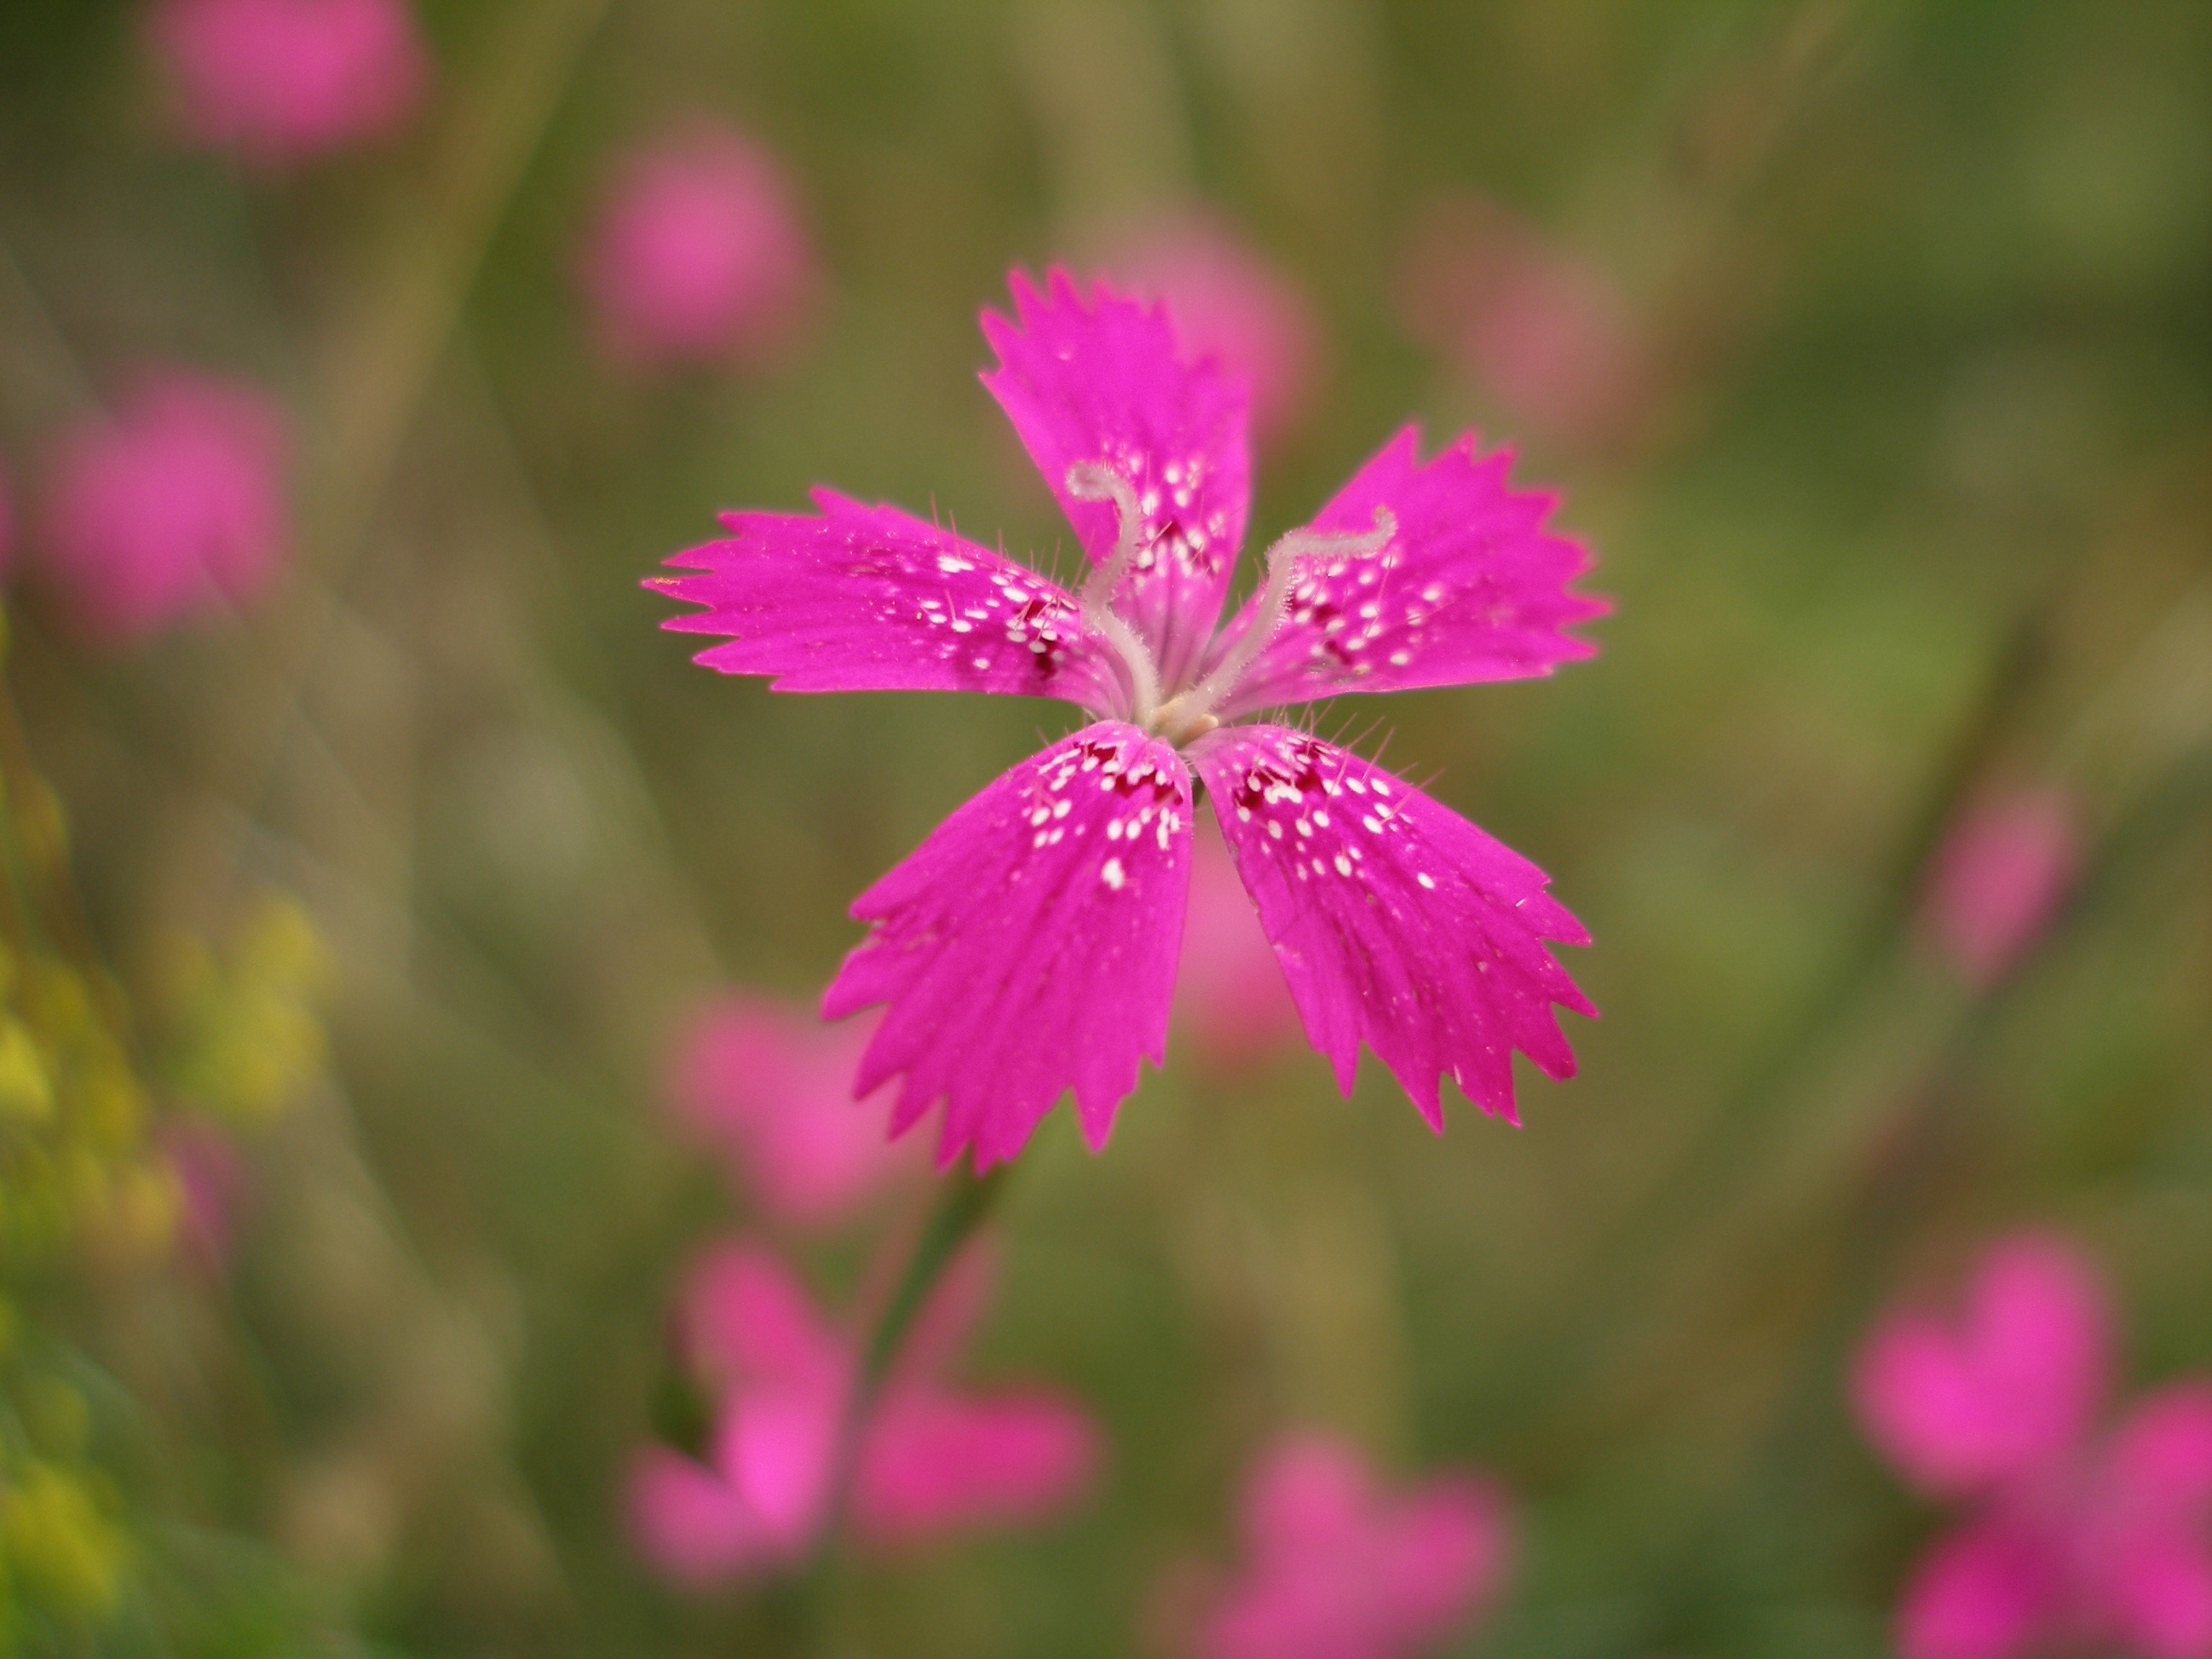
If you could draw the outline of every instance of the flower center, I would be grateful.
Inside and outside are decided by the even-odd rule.
[[[1081,463],[1071,468],[1065,481],[1069,493],[1082,500],[1114,502],[1117,515],[1117,542],[1109,559],[1093,568],[1080,593],[1083,621],[1114,645],[1122,662],[1132,721],[1179,749],[1220,724],[1213,711],[1272,640],[1287,610],[1300,561],[1311,557],[1364,557],[1379,552],[1396,533],[1395,518],[1384,506],[1375,508],[1373,529],[1360,534],[1326,533],[1303,527],[1286,533],[1268,550],[1264,580],[1249,625],[1211,669],[1194,684],[1176,689],[1164,702],[1158,669],[1143,638],[1112,606],[1112,598],[1134,558],[1143,520],[1133,484],[1103,463]]]

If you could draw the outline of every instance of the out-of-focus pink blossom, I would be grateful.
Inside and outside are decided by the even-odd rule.
[[[1926,897],[1926,922],[1940,946],[1969,984],[1984,988],[2000,977],[2047,925],[2075,878],[2083,851],[2078,811],[2068,793],[2056,787],[2026,789],[1990,797],[1966,811],[1953,828],[1931,861]]]
[[[632,1466],[629,1498],[632,1528],[646,1556],[673,1580],[699,1589],[788,1570],[803,1559],[823,1522],[855,1371],[855,1343],[822,1316],[780,1261],[761,1248],[739,1242],[717,1249],[700,1264],[684,1303],[688,1355],[719,1392],[719,1411],[705,1462],[656,1445],[638,1455]],[[874,1548],[898,1547],[980,1526],[1034,1524],[1066,1508],[1088,1484],[1099,1456],[1098,1434],[1088,1416],[1062,1395],[1034,1388],[974,1395],[955,1392],[939,1376],[961,1333],[953,1328],[979,1304],[972,1273],[955,1271],[934,1306],[925,1310],[908,1352],[889,1378],[860,1437],[852,1464],[852,1518],[860,1540]]]
[[[2034,1471],[2075,1446],[2096,1413],[2108,1389],[2109,1321],[2096,1278],[2069,1245],[2046,1235],[2024,1234],[2003,1241],[1988,1251],[1971,1280],[1956,1321],[1924,1308],[1899,1310],[1879,1325],[1862,1351],[1854,1379],[1856,1403],[1870,1437],[1895,1466],[1924,1491],[1941,1496],[1960,1496]]]
[[[615,360],[638,367],[765,357],[787,343],[802,320],[817,282],[814,258],[782,169],[760,145],[720,123],[695,118],[623,161],[582,258],[580,281],[595,309],[601,342]]]
[[[1210,1064],[1226,1069],[1297,1035],[1297,1016],[1283,973],[1216,826],[1203,817],[1194,826],[1190,884],[1176,988],[1176,1011],[1180,1024]]]
[[[782,1003],[738,990],[725,993],[697,1014],[677,1042],[667,1094],[680,1123],[726,1158],[735,1181],[777,1219],[803,1227],[836,1224],[902,1171],[919,1169],[921,1157],[909,1144],[888,1139],[889,1103],[881,1091],[863,1103],[852,1099],[852,1081],[876,1020],[868,1018],[831,1027]]]
[[[145,371],[128,387],[111,412],[86,418],[64,432],[54,448],[41,524],[40,571],[82,632],[99,642],[119,647],[139,643],[196,612],[250,602],[275,575],[290,534],[283,473],[289,445],[287,422],[273,400],[250,385],[173,368]]]
[[[1906,1588],[1898,1612],[1899,1644],[1905,1659],[2016,1659],[2036,1653],[2117,1649],[2149,1659],[2212,1659],[2212,1382],[2183,1382],[2147,1395],[2106,1435],[2095,1431],[2112,1370],[2107,1315],[2093,1271],[2061,1240],[2030,1233],[1999,1242],[1975,1272],[1955,1322],[1916,1306],[1889,1314],[1870,1335],[1854,1372],[1854,1401],[1871,1439],[1917,1486],[1966,1504],[1965,1522],[1929,1551]]]
[[[247,1199],[247,1171],[236,1146],[227,1135],[211,1125],[195,1120],[177,1120],[163,1126],[157,1139],[182,1199],[178,1242],[189,1260],[210,1273],[220,1273],[229,1266],[240,1212]]]
[[[1213,356],[1250,386],[1250,421],[1255,441],[1264,446],[1295,428],[1309,410],[1323,356],[1322,328],[1312,306],[1298,286],[1219,218],[1208,213],[1184,213],[1135,235],[1109,268],[1136,297],[1165,303],[1179,347],[1190,356]]]
[[[1626,301],[1602,270],[1555,244],[1507,207],[1486,197],[1468,195],[1438,203],[1429,211],[1413,240],[1400,276],[1400,304],[1407,326],[1414,337],[1451,356],[1519,426],[1563,442],[1593,443],[1612,440],[1633,421],[1650,396],[1650,377],[1644,349]]]
[[[1282,1443],[1262,1459],[1247,1486],[1241,1519],[1247,1560],[1200,1621],[1194,1648],[1200,1659],[1401,1659],[1443,1642],[1496,1597],[1510,1573],[1511,1551],[1508,1503],[1487,1480],[1463,1474],[1437,1475],[1400,1496],[1381,1493],[1368,1463],[1355,1451],[1331,1439],[1302,1435]]]
[[[251,166],[277,169],[328,151],[390,135],[415,112],[430,81],[430,64],[405,0],[155,0],[148,15],[149,33],[176,87],[181,131],[193,143],[234,152]]]
[[[0,583],[3,583],[13,574],[15,523],[14,507],[6,469],[0,465]]]

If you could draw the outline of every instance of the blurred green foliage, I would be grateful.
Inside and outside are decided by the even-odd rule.
[[[927,510],[1066,568],[1073,546],[974,373],[1008,265],[1091,257],[1130,218],[1199,197],[1228,213],[1314,296],[1331,341],[1320,412],[1259,467],[1255,544],[1297,522],[1401,421],[1505,431],[1505,412],[1403,328],[1394,284],[1424,209],[1453,191],[1498,197],[1617,283],[1656,369],[1641,418],[1601,443],[1531,438],[1518,476],[1566,486],[1564,522],[1599,551],[1602,654],[1550,680],[1392,699],[1389,757],[1544,867],[1598,940],[1570,965],[1602,1009],[1569,1085],[1524,1073],[1520,1131],[1462,1109],[1437,1140],[1371,1066],[1347,1104],[1304,1052],[1224,1077],[1173,1048],[1095,1160],[1058,1114],[1024,1158],[1005,1209],[1005,1279],[979,1369],[1053,1376],[1093,1401],[1114,1447],[1101,1497],[1064,1526],[836,1577],[823,1652],[1074,1656],[1139,1651],[1154,1585],[1179,1561],[1227,1556],[1238,1471],[1285,1425],[1333,1426],[1403,1468],[1464,1461],[1498,1470],[1524,1502],[1524,1568],[1507,1609],[1465,1652],[1534,1657],[1881,1654],[1894,1588],[1930,1525],[1862,1448],[1842,1408],[1842,1365],[1870,1310],[2026,1217],[2069,1228],[2111,1268],[2143,1379],[2212,1366],[2212,15],[2202,5],[1626,0],[424,0],[442,80],[424,129],[392,149],[258,185],[171,147],[121,0],[12,0],[0,13],[0,455],[29,484],[46,434],[137,359],[180,356],[282,387],[302,422],[296,574],[254,617],[124,659],[91,658],[29,597],[8,665],[27,743],[5,781],[12,857],[39,859],[41,773],[70,805],[87,957],[61,967],[9,936],[0,1038],[9,1384],[75,1389],[82,1430],[0,1432],[4,1594],[64,1608],[15,1629],[24,1650],[207,1655],[777,1651],[775,1601],[691,1601],[656,1587],[628,1547],[616,1503],[623,1458],[649,1431],[669,1285],[690,1249],[743,1218],[717,1173],[666,1133],[656,1099],[668,1031],[726,978],[809,996],[855,938],[846,903],[1065,712],[1005,699],[784,697],[693,668],[637,580],[734,504],[796,508],[811,482]],[[799,183],[832,291],[805,348],[766,374],[625,379],[596,360],[570,277],[611,152],[693,107],[725,113],[778,149]],[[2096,851],[2075,902],[2036,955],[1985,998],[1953,982],[1912,922],[1917,856],[1972,790],[2001,779],[2058,780],[2087,801]],[[49,1218],[51,1138],[132,1169],[143,1093],[245,1123],[254,1202],[226,1273],[110,1259]],[[293,921],[241,922],[270,889],[299,896],[320,946]],[[849,1283],[865,1250],[848,1243],[811,1266]],[[131,1006],[159,1064],[130,1057]]]

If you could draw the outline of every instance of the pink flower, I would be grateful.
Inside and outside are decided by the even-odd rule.
[[[801,1226],[827,1226],[842,1219],[913,1160],[888,1139],[888,1101],[854,1103],[849,1085],[871,1030],[869,1023],[825,1028],[809,1014],[740,990],[726,993],[695,1018],[678,1044],[667,1092],[679,1121],[727,1158],[735,1180],[778,1219]]]
[[[629,1504],[634,1532],[648,1559],[676,1581],[700,1588],[788,1570],[804,1559],[825,1518],[836,1446],[854,1377],[854,1344],[825,1322],[779,1261],[758,1246],[735,1243],[714,1251],[700,1264],[684,1303],[691,1355],[720,1391],[720,1404],[706,1463],[657,1445],[638,1455],[630,1474]],[[981,1526],[1034,1524],[1066,1508],[1088,1484],[1098,1459],[1098,1435],[1088,1417],[1064,1397],[1035,1389],[958,1395],[938,1381],[981,1303],[973,1256],[951,1276],[922,1317],[861,1434],[852,1471],[852,1519],[863,1544],[893,1548]]]
[[[393,132],[414,113],[428,84],[431,67],[404,0],[155,0],[148,15],[148,30],[177,88],[182,133],[193,143],[234,152],[251,166],[275,169]]]
[[[2148,1659],[2212,1659],[2212,1381],[2179,1383],[2150,1394],[2103,1436],[2095,1428],[2109,1390],[2111,1337],[2102,1295],[2093,1272],[2063,1241],[2031,1232],[2000,1242],[1984,1256],[1955,1322],[1923,1308],[1904,1308],[1882,1320],[1863,1348],[1853,1378],[1854,1403],[1872,1441],[1916,1486],[1969,1506],[1964,1523],[1930,1549],[1899,1608],[1899,1646],[1906,1659],[2006,1659],[2033,1653],[2118,1647]]]
[[[86,418],[64,432],[56,445],[42,526],[43,571],[83,632],[114,647],[139,643],[192,614],[250,602],[274,576],[289,535],[282,473],[289,442],[285,418],[272,400],[250,385],[167,368],[143,373],[109,413]]]
[[[1977,988],[1985,988],[1999,979],[2047,925],[2070,886],[2082,854],[2079,817],[2070,795],[2056,787],[2025,790],[1990,797],[1961,815],[1930,863],[1925,918],[1936,939],[1962,976]]]
[[[1188,890],[1195,778],[1203,783],[1305,1026],[1348,1094],[1364,1041],[1439,1128],[1443,1075],[1488,1111],[1513,1116],[1512,1048],[1561,1078],[1574,1063],[1549,1005],[1595,1012],[1540,941],[1588,942],[1536,867],[1381,768],[1299,728],[1236,719],[1321,697],[1537,675],[1594,649],[1561,629],[1603,609],[1564,588],[1588,563],[1579,545],[1544,532],[1553,498],[1511,490],[1504,453],[1479,457],[1469,436],[1422,463],[1412,428],[1395,437],[1315,518],[1271,550],[1261,588],[1217,629],[1247,520],[1243,386],[1213,362],[1182,360],[1164,314],[1055,272],[1044,295],[1018,272],[1012,281],[1019,321],[984,314],[1000,366],[984,376],[1058,498],[1093,565],[1079,592],[930,521],[817,490],[818,515],[729,514],[731,537],[676,556],[686,574],[650,584],[705,609],[665,625],[731,637],[697,659],[726,672],[773,674],[786,690],[945,689],[1049,696],[1077,703],[1093,721],[1009,770],[955,813],[852,907],[872,927],[823,997],[830,1018],[887,1004],[855,1081],[860,1094],[902,1074],[891,1126],[902,1133],[942,1099],[941,1162],[970,1146],[978,1169],[1012,1157],[1060,1096],[1073,1088],[1081,1130],[1099,1148],[1145,1055],[1161,1063]]]
[[[621,166],[583,258],[580,280],[597,312],[602,343],[617,362],[645,366],[763,356],[787,340],[814,287],[813,257],[781,167],[760,146],[720,124],[698,119],[628,157]]]
[[[1348,1447],[1318,1437],[1300,1437],[1279,1444],[1256,1468],[1245,1492],[1242,1523],[1247,1559],[1242,1571],[1221,1591],[1200,1621],[1194,1648],[1200,1659],[1397,1659],[1442,1643],[1497,1596],[1510,1573],[1511,1547],[1507,1503],[1490,1482],[1462,1474],[1436,1476],[1401,1497],[1382,1496],[1365,1461]]]
[[[1401,279],[1401,305],[1413,335],[1449,354],[1520,425],[1570,443],[1599,441],[1612,436],[1633,417],[1648,396],[1648,371],[1626,301],[1601,270],[1554,245],[1503,205],[1486,198],[1468,195],[1437,204],[1415,237]]]
[[[197,1120],[181,1119],[165,1124],[156,1137],[182,1200],[178,1242],[195,1265],[210,1273],[220,1273],[228,1267],[234,1248],[240,1218],[249,1199],[247,1170],[231,1139],[212,1125]]]
[[[1321,326],[1304,292],[1218,217],[1193,212],[1157,225],[1139,237],[1113,264],[1133,296],[1164,304],[1171,318],[1178,346],[1188,358],[1212,356],[1248,381],[1255,440],[1265,445],[1296,426],[1307,411],[1321,354]]]
[[[1295,1031],[1297,1016],[1284,975],[1218,830],[1209,819],[1199,818],[1194,825],[1189,890],[1175,994],[1176,1016],[1208,1063],[1224,1070],[1246,1062]]]
[[[4,582],[12,576],[15,526],[14,507],[4,467],[0,467],[0,582]]]

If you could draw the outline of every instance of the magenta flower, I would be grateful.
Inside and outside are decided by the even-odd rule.
[[[1175,994],[1176,1018],[1210,1064],[1224,1070],[1247,1062],[1294,1033],[1298,1018],[1282,972],[1218,829],[1202,817],[1194,825],[1188,895]]]
[[[259,593],[276,572],[290,533],[282,475],[289,442],[285,416],[271,399],[250,385],[165,368],[143,373],[108,413],[88,417],[64,432],[55,447],[42,522],[42,572],[82,630],[97,641],[118,647],[139,643],[195,613],[245,604]]]
[[[702,1261],[684,1300],[684,1327],[692,1356],[721,1392],[707,1463],[655,1445],[635,1458],[629,1483],[632,1528],[646,1556],[675,1581],[700,1588],[788,1571],[805,1559],[826,1517],[836,1444],[855,1379],[856,1344],[824,1321],[781,1262],[758,1246],[734,1243]],[[852,1471],[852,1521],[863,1544],[889,1549],[980,1527],[1033,1524],[1066,1508],[1087,1486],[1099,1458],[1098,1436],[1089,1417],[1064,1396],[1036,1389],[957,1394],[939,1381],[981,1304],[975,1257],[970,1256],[933,1297],[860,1436]]]
[[[679,1122],[727,1159],[735,1182],[779,1220],[806,1228],[835,1224],[914,1162],[887,1138],[888,1098],[855,1103],[850,1085],[872,1023],[825,1028],[811,1016],[771,1000],[733,989],[696,1015],[677,1044],[667,1092]]]
[[[2069,793],[2050,787],[1992,795],[1969,809],[1951,829],[1931,862],[1925,902],[1927,922],[1939,945],[1969,985],[1985,989],[2003,975],[2046,927],[2069,889],[2083,854],[2079,814]]]
[[[1245,1491],[1241,1522],[1247,1557],[1243,1570],[1218,1594],[1200,1622],[1194,1645],[1199,1659],[1399,1659],[1442,1643],[1497,1597],[1510,1571],[1511,1545],[1508,1504],[1502,1492],[1486,1480],[1459,1474],[1435,1476],[1403,1495],[1384,1496],[1360,1455],[1333,1440],[1310,1436],[1290,1438],[1273,1449],[1256,1468]]]
[[[1957,1322],[1918,1307],[1897,1310],[1879,1323],[1861,1352],[1853,1379],[1854,1404],[1871,1440],[1916,1487],[1968,1506],[1965,1522],[1931,1548],[1908,1587],[1897,1619],[1904,1659],[2014,1659],[2014,1656],[2119,1650],[2149,1659],[2212,1659],[2212,1379],[2172,1384],[2140,1400],[2108,1434],[2095,1430],[2110,1389],[2111,1340],[2103,1297],[2093,1272],[2063,1241],[2030,1232],[1991,1247],[1971,1281]]]
[[[785,343],[800,319],[815,283],[814,259],[781,167],[760,146],[719,123],[696,119],[625,159],[581,260],[580,282],[595,308],[603,345],[617,362],[641,366],[763,357]]]
[[[1133,296],[1164,305],[1185,357],[1215,356],[1228,371],[1243,377],[1249,386],[1254,440],[1264,445],[1297,426],[1309,408],[1322,353],[1322,328],[1304,292],[1225,223],[1210,214],[1188,213],[1157,224],[1136,238],[1113,264]]]
[[[149,33],[176,87],[183,135],[196,143],[233,152],[251,167],[277,169],[337,149],[390,135],[413,114],[430,82],[430,65],[405,0],[155,0],[146,17]]]
[[[1594,647],[1560,631],[1603,607],[1564,589],[1588,562],[1580,546],[1543,532],[1553,498],[1510,489],[1505,454],[1477,457],[1469,436],[1424,464],[1409,427],[1268,556],[1261,589],[1216,629],[1245,527],[1248,476],[1243,385],[1213,362],[1180,360],[1165,315],[1054,272],[1047,295],[1013,276],[1018,324],[987,312],[981,322],[1001,363],[985,377],[1066,512],[1093,567],[1079,592],[930,522],[818,490],[819,517],[739,512],[724,520],[733,535],[669,561],[697,572],[650,584],[706,609],[665,625],[732,637],[696,659],[723,672],[774,674],[785,690],[957,689],[1057,697],[1082,706],[1095,720],[1008,771],[957,811],[851,908],[872,927],[823,996],[825,1018],[887,1004],[854,1085],[862,1095],[902,1073],[894,1133],[944,1100],[939,1161],[971,1146],[978,1169],[1015,1156],[1041,1117],[1071,1088],[1085,1137],[1100,1148],[1146,1055],[1161,1063],[1188,887],[1194,777],[1204,785],[1307,1030],[1349,1093],[1364,1040],[1439,1129],[1444,1074],[1486,1110],[1514,1117],[1510,1051],[1519,1047],[1554,1078],[1574,1067],[1550,1004],[1595,1012],[1540,941],[1588,942],[1536,867],[1382,768],[1296,726],[1225,723],[1288,702],[1540,674]]]

